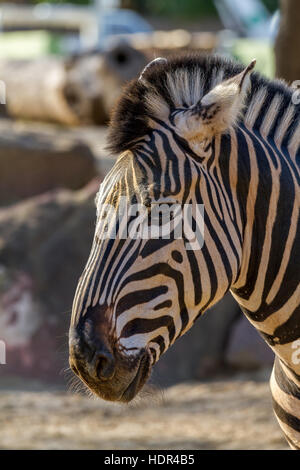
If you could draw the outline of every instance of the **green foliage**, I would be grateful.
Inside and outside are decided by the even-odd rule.
[[[170,16],[179,18],[194,19],[200,18],[204,16],[216,16],[217,12],[215,8],[213,0],[132,0],[129,2],[131,6],[141,12],[156,15]],[[274,12],[279,6],[279,0],[262,0],[270,12]]]
[[[266,41],[258,39],[250,39],[245,38],[236,40],[231,51],[232,55],[246,66],[255,57],[257,61],[256,65],[255,70],[260,72],[264,75],[270,78],[274,78],[275,72],[275,57],[273,47]]]
[[[133,2],[139,11],[143,11],[149,14],[166,16],[168,15],[173,17],[192,18],[204,16],[216,15],[216,11],[212,0],[136,0]]]
[[[279,9],[279,0],[263,0],[263,2],[269,11],[272,13],[278,9]]]
[[[169,15],[173,17],[180,17],[190,19],[200,18],[204,16],[213,16],[217,15],[213,0],[121,0],[121,4],[126,7],[132,8],[142,13],[165,16]],[[93,3],[93,0],[71,0],[67,1],[63,0],[32,0],[32,3],[45,3],[45,2],[57,4],[69,3],[86,5]],[[279,0],[262,0],[270,12],[274,12],[279,6]]]

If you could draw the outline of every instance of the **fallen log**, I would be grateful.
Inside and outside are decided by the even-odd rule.
[[[93,124],[102,124],[108,120],[109,113],[119,95],[122,86],[126,80],[130,80],[138,74],[146,64],[146,59],[143,53],[134,49],[126,43],[114,45],[103,53],[96,51],[67,58],[48,57],[36,60],[0,60],[0,80],[5,83],[6,93],[6,110],[9,116],[17,118],[60,123],[66,125]]]

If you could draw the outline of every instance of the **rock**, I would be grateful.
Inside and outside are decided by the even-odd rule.
[[[88,256],[93,235],[95,214],[94,198],[100,182],[96,180],[80,191],[57,190],[0,210],[0,339],[5,342],[7,351],[6,365],[1,368],[3,375],[16,374],[57,381],[62,380],[61,371],[68,366],[68,344],[67,335],[70,318],[70,311],[77,282]]]
[[[254,369],[262,365],[266,365],[272,366],[274,359],[274,354],[272,350],[259,335],[254,327],[243,314],[242,314],[233,327],[231,334],[230,342],[228,346],[226,359],[232,364],[241,369]]]
[[[0,120],[0,172],[1,176],[0,187],[0,205],[5,205],[13,203],[21,199],[36,195],[55,188],[61,188],[80,189],[98,174],[95,158],[88,145],[69,132],[50,132],[43,129],[36,130],[32,125],[22,125],[6,120]]]

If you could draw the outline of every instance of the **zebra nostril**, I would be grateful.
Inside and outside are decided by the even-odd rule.
[[[102,353],[98,353],[97,357],[96,370],[96,374],[99,379],[104,380],[108,380],[112,378],[114,374],[115,370],[115,361],[113,355],[108,352],[100,352]]]
[[[115,359],[106,330],[101,323],[94,320],[91,313],[90,314],[91,318],[83,319],[81,323],[74,329],[70,331],[69,339],[70,355],[70,363],[73,364],[73,371],[87,378],[89,377],[95,381],[111,379],[114,375],[116,366]],[[75,365],[78,370],[74,369]]]

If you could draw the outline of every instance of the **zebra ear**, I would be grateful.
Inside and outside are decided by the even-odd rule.
[[[175,110],[173,114],[173,121],[178,132],[186,139],[196,139],[200,141],[210,139],[216,135],[224,132],[236,123],[244,106],[244,101],[250,86],[250,75],[257,60],[253,60],[246,69],[237,75],[215,86],[210,92],[203,96],[199,102],[187,109]]]
[[[161,63],[166,63],[168,59],[160,57],[153,60],[146,65],[140,75],[139,78],[140,81],[143,81],[144,78],[143,77],[146,71],[154,65]]]

